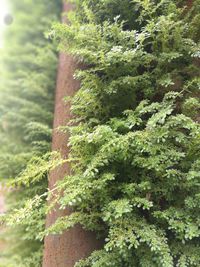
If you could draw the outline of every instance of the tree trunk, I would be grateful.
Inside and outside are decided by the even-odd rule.
[[[59,235],[50,235],[45,238],[45,243],[43,259],[43,267],[73,267],[77,261],[90,255],[93,250],[100,248],[100,242],[96,240],[95,234],[84,230],[79,225]],[[70,111],[70,105],[64,103],[63,98],[67,96],[73,96],[81,84],[73,78],[73,76],[75,71],[78,66],[75,60],[72,56],[60,53],[57,80],[54,119],[54,127],[52,145],[52,151],[60,151],[63,157],[68,157],[69,149],[67,146],[69,136],[58,131],[55,129],[62,125],[66,125],[71,116]],[[66,164],[61,167],[49,173],[49,189],[54,188],[56,182],[65,176],[70,174],[70,164]],[[51,226],[59,217],[67,215],[71,213],[70,208],[67,208],[63,211],[58,208],[48,214],[46,220],[46,227]],[[63,5],[63,11],[67,12],[73,9],[73,5],[68,2]]]

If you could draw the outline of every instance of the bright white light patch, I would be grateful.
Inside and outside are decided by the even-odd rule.
[[[8,0],[0,0],[0,47],[2,47],[3,43],[3,32],[5,28],[6,24],[5,23],[5,18],[8,13],[9,15]]]

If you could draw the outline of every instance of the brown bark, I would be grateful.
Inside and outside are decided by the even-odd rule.
[[[187,5],[189,9],[192,8],[193,2],[193,0],[188,0],[187,3]]]
[[[43,259],[43,267],[73,267],[77,261],[90,255],[93,250],[100,248],[100,242],[96,240],[95,234],[84,230],[79,225],[59,235],[50,235],[45,238],[45,245]],[[59,57],[59,62],[57,80],[56,93],[54,117],[54,127],[52,145],[52,150],[56,151],[60,151],[63,156],[67,157],[69,150],[67,144],[69,136],[56,130],[59,126],[67,124],[71,117],[69,104],[64,104],[63,98],[67,96],[73,96],[78,89],[80,85],[73,77],[75,71],[78,66],[75,60],[72,56],[61,53]],[[70,164],[66,164],[61,167],[51,172],[49,176],[49,189],[53,189],[57,181],[70,173]],[[56,220],[59,217],[67,215],[71,213],[70,209],[66,207],[66,210],[59,210],[58,208],[48,214],[46,220],[46,227],[51,226]],[[64,5],[64,13],[69,11],[74,7],[69,2]]]

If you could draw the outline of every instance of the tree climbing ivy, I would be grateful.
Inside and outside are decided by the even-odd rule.
[[[0,63],[0,73],[1,77],[0,92],[0,171],[1,183],[9,182],[9,186],[15,184],[17,189],[12,189],[7,198],[8,206],[8,214],[6,218],[9,222],[4,236],[8,249],[0,251],[0,267],[37,267],[41,266],[42,249],[42,242],[38,237],[38,233],[44,230],[45,219],[44,204],[45,198],[37,200],[38,208],[32,208],[31,198],[35,198],[45,192],[47,187],[46,170],[39,167],[48,156],[40,158],[50,150],[51,144],[51,133],[53,114],[54,91],[55,87],[57,63],[57,54],[55,44],[46,38],[44,34],[49,30],[53,21],[58,21],[61,11],[61,1],[57,0],[53,1],[39,0],[34,1],[28,0],[24,1],[10,0],[9,2],[12,16],[13,16],[13,23],[7,27],[5,33],[4,48],[1,48]],[[29,185],[24,186],[25,182],[27,165],[37,165],[38,175],[35,184],[33,184],[34,178]],[[31,170],[35,178],[36,173],[29,167],[29,173],[27,176],[31,179]],[[28,220],[25,218],[32,212]],[[24,181],[18,178],[23,177]],[[21,209],[24,211],[23,216]]]
[[[70,25],[55,24],[51,32],[59,42],[59,46],[62,51],[69,52],[86,65],[86,69],[77,71],[76,76],[81,82],[81,87],[71,102],[74,118],[66,128],[72,134],[69,143],[71,147],[70,159],[74,175],[65,177],[56,187],[63,193],[57,198],[62,209],[71,206],[74,211],[70,216],[59,218],[55,224],[45,231],[46,234],[59,233],[79,223],[86,229],[94,231],[106,241],[103,249],[93,253],[88,259],[80,261],[76,266],[81,267],[113,266],[118,267],[173,267],[200,266],[200,187],[200,168],[200,135],[199,114],[200,104],[199,100],[200,78],[199,60],[200,54],[200,0],[193,1],[192,7],[187,6],[187,1],[155,0],[157,1],[139,0],[76,0],[76,11],[70,14]]]
[[[54,225],[44,231],[43,227],[44,221],[37,219],[50,209],[42,205],[46,197],[41,180],[47,170],[61,162],[59,158],[49,161],[49,155],[41,156],[49,149],[39,150],[44,147],[35,138],[35,124],[29,124],[23,136],[29,148],[21,154],[24,158],[37,147],[37,157],[33,159],[19,171],[24,170],[16,180],[18,184],[26,185],[22,197],[17,194],[23,200],[16,210],[5,218],[8,225],[21,224],[23,231],[22,239],[34,240],[48,234],[60,233],[80,223],[84,228],[95,232],[104,242],[102,249],[93,253],[88,258],[77,263],[75,267],[193,267],[200,266],[200,214],[199,210],[200,198],[199,182],[200,178],[199,166],[200,160],[200,131],[199,120],[200,104],[199,100],[200,78],[199,60],[200,54],[200,0],[195,0],[189,7],[187,1],[155,0],[74,0],[76,7],[75,12],[71,13],[69,25],[55,23],[50,33],[59,43],[60,50],[73,55],[87,67],[77,71],[75,75],[81,82],[81,88],[70,101],[73,118],[65,130],[70,132],[71,136],[69,143],[71,150],[69,159],[72,165],[73,175],[67,176],[57,184],[58,195],[57,200],[62,210],[69,206],[75,211],[69,216],[59,218]],[[36,128],[47,134],[48,129],[37,124]],[[17,170],[15,165],[21,157],[17,156],[10,170]],[[24,116],[20,116],[20,121],[24,128]],[[45,86],[52,79],[45,79]],[[24,110],[26,114],[30,114],[30,109]],[[4,127],[10,125],[4,120]],[[20,91],[24,88],[20,81]],[[37,118],[43,122],[41,114]],[[12,120],[11,127],[17,120]]]

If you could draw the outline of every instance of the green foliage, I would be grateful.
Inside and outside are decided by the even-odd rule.
[[[10,193],[7,199],[8,203],[8,213],[2,219],[7,225],[6,237],[9,249],[4,252],[0,252],[0,266],[19,267],[40,267],[43,247],[43,243],[38,237],[39,233],[44,230],[45,209],[47,184],[47,171],[60,162],[58,156],[54,157],[57,160],[53,163],[49,152],[51,145],[51,130],[52,126],[54,93],[56,77],[57,59],[57,54],[55,44],[46,38],[44,34],[48,31],[53,21],[58,21],[61,10],[61,1],[34,1],[28,0],[24,1],[10,0],[11,12],[14,18],[13,24],[8,27],[5,32],[5,41],[4,48],[1,48],[0,71],[1,79],[0,94],[0,176],[3,182],[8,181],[8,183],[17,186]]]
[[[200,139],[199,108],[199,22],[200,1],[196,0],[190,10],[186,8],[186,1],[101,0],[102,1],[86,0],[82,1],[76,0],[77,10],[70,15],[71,25],[55,24],[51,32],[60,43],[60,50],[69,51],[82,62],[88,65],[86,69],[77,71],[76,77],[81,80],[81,88],[71,101],[74,118],[68,128],[71,134],[70,142],[71,150],[70,158],[74,174],[67,177],[56,186],[61,193],[57,200],[61,209],[71,206],[75,212],[70,216],[61,218],[44,233],[59,233],[79,223],[85,228],[96,232],[106,240],[103,249],[92,254],[88,259],[80,261],[76,266],[81,267],[115,266],[122,267],[138,266],[147,267],[200,266],[199,258],[200,248],[200,228],[199,205],[200,201],[199,180]]]
[[[49,195],[45,190],[46,182],[42,182],[48,170],[63,163],[62,159],[56,156],[53,161],[50,153],[42,156],[47,151],[50,139],[52,92],[50,69],[55,74],[55,61],[51,62],[48,52],[50,44],[41,39],[41,23],[38,23],[40,49],[29,42],[18,54],[23,54],[21,62],[16,55],[7,59],[8,69],[4,75],[7,79],[7,91],[1,90],[5,103],[1,108],[2,148],[1,157],[4,161],[1,177],[16,177],[15,182],[20,187],[14,195],[11,212],[1,219],[11,227],[17,225],[17,231],[20,236],[16,251],[21,249],[22,253],[16,252],[15,264],[24,267],[40,266],[41,249],[40,242],[44,235],[61,233],[79,223],[86,229],[96,232],[99,237],[105,240],[104,247],[84,260],[77,262],[76,267],[137,267],[193,267],[200,266],[200,217],[199,213],[200,195],[199,185],[200,173],[199,165],[200,161],[199,90],[200,86],[199,56],[200,58],[199,23],[200,0],[195,0],[191,9],[186,8],[186,1],[106,0],[74,0],[77,8],[70,16],[71,23],[67,25],[55,23],[50,34],[59,41],[61,50],[70,52],[88,67],[78,71],[75,76],[81,81],[81,88],[71,101],[74,117],[66,129],[71,135],[69,143],[71,150],[69,160],[73,170],[73,175],[65,177]],[[44,230],[44,214],[55,204],[45,208],[44,201],[54,193],[55,200],[62,210],[69,206],[75,211],[71,215],[59,218],[49,229]],[[34,39],[36,33],[30,26],[30,30],[28,36],[21,32],[19,46],[28,38]],[[14,94],[8,94],[13,86],[17,89]],[[34,51],[37,56],[28,58]],[[21,16],[24,24],[26,16]],[[49,71],[46,76],[44,69]],[[13,72],[16,67],[19,71]]]

